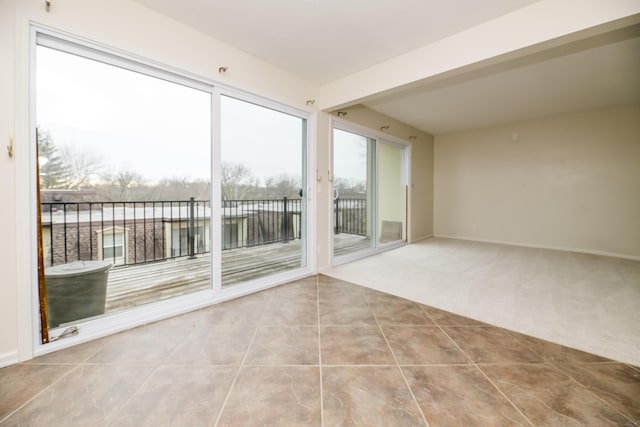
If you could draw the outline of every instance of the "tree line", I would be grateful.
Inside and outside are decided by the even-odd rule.
[[[64,146],[58,147],[49,132],[38,130],[38,154],[40,165],[40,184],[42,189],[90,190],[96,191],[96,199],[103,201],[152,201],[185,200],[191,197],[201,200],[209,200],[211,188],[209,180],[186,177],[169,177],[156,182],[149,182],[140,173],[130,169],[115,169],[108,167],[101,158],[94,153],[77,147]],[[222,162],[220,171],[222,199],[227,200],[238,200],[296,198],[300,197],[302,187],[300,178],[286,174],[259,179],[247,166],[240,163]],[[366,187],[365,183],[336,179],[334,186],[339,189],[340,194],[364,194]]]

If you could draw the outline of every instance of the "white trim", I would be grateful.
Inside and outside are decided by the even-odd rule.
[[[385,140],[394,144],[405,147],[411,145],[411,142],[387,133],[374,129],[331,115],[331,129],[336,128],[347,132],[360,134],[369,138],[380,139]]]
[[[220,88],[214,87],[211,110],[212,115],[211,120],[212,129],[211,134],[211,163],[212,167],[211,176],[211,200],[210,205],[211,209],[210,228],[211,256],[212,286],[214,295],[220,294],[222,289],[221,264],[222,266],[222,246],[218,243],[214,237],[214,230],[221,230],[222,224],[222,208],[221,203],[222,199],[221,184],[222,179],[221,174],[221,99]]]
[[[269,283],[277,282],[282,278],[288,278],[292,280],[312,274],[315,270],[316,257],[315,242],[315,215],[312,200],[315,193],[315,184],[309,174],[313,163],[315,148],[315,137],[310,131],[315,129],[315,118],[312,113],[282,104],[241,90],[217,87],[213,89],[216,106],[216,113],[214,130],[215,134],[212,152],[215,152],[213,169],[219,173],[222,160],[221,155],[222,142],[221,135],[221,97],[226,97],[249,103],[257,106],[293,116],[306,121],[306,138],[304,150],[306,156],[303,160],[304,164],[302,172],[306,172],[306,190],[310,193],[306,195],[306,224],[302,224],[305,232],[305,246],[302,250],[301,257],[306,261],[305,266],[291,270],[285,273],[268,276],[244,284],[234,285],[228,288],[222,288],[221,279],[221,268],[217,269],[220,284],[215,285],[216,292],[222,295],[233,294],[230,288],[239,288],[246,291],[242,295],[270,287]],[[221,230],[221,224],[220,216],[221,202],[220,175],[212,186],[216,192],[212,204],[212,213],[215,223],[213,224],[214,230]],[[221,265],[221,249],[216,249],[214,258],[220,257],[220,262],[214,265]]]
[[[462,240],[474,242],[488,243],[530,248],[554,250],[558,251],[579,253],[597,255],[631,260],[640,261],[640,256],[616,253],[617,252],[604,251],[581,248],[575,248],[528,243],[518,242],[487,239],[482,239],[460,236],[454,236],[435,233],[432,237],[440,238],[444,238],[456,240]]]
[[[81,37],[47,27],[40,24],[31,23],[36,44],[107,64],[161,79],[206,92],[211,93],[214,83],[210,80],[178,68],[174,67],[119,49]]]
[[[116,313],[80,323],[78,327],[81,332],[80,334],[44,345],[39,345],[35,350],[33,356],[35,357],[80,344],[154,322],[190,312],[270,288],[295,280],[310,276],[307,274],[292,274],[288,273],[257,280],[239,285],[229,287],[216,296],[211,290],[202,291],[175,298],[171,300],[158,302],[142,306],[136,309]],[[51,337],[61,333],[64,327],[50,331]],[[106,317],[110,319],[105,322]]]
[[[17,350],[12,352],[8,352],[3,354],[0,354],[0,368],[2,368],[18,363],[18,354]]]
[[[97,256],[99,260],[112,261],[114,265],[123,265],[130,260],[128,248],[129,238],[129,231],[126,227],[119,226],[104,228],[105,229],[96,230],[95,232],[97,240]],[[123,235],[123,241],[122,245],[123,249],[121,258],[117,256],[106,258],[104,256],[104,249],[109,248],[104,245],[104,236],[105,232],[112,235],[113,243],[114,253],[115,255],[115,249],[118,245],[115,245],[115,235]]]
[[[314,113],[296,108],[233,88],[179,69],[34,23],[19,14],[16,18],[15,52],[29,52],[24,55],[16,54],[15,68],[16,154],[16,188],[17,282],[21,284],[17,290],[18,323],[18,350],[15,355],[3,355],[1,361],[5,360],[10,364],[131,328],[275,286],[311,275],[315,270],[315,214],[312,201],[315,194],[316,185],[309,173],[315,165],[316,121]],[[39,39],[42,44],[68,52],[72,51],[83,56],[201,90],[212,94],[211,119],[212,209],[212,221],[211,234],[220,227],[220,199],[219,177],[212,176],[220,170],[220,94],[226,95],[303,119],[307,125],[306,152],[307,189],[306,266],[290,271],[222,289],[220,275],[221,249],[212,238],[212,289],[144,306],[120,313],[109,314],[79,324],[82,334],[44,345],[40,343],[39,307],[36,288],[37,280],[36,214],[35,163],[35,54]],[[55,336],[60,330],[50,330],[50,336]]]
[[[361,250],[355,253],[338,256],[334,256],[333,222],[333,183],[329,184],[330,202],[328,208],[329,227],[327,231],[329,244],[330,268],[404,246],[411,243],[411,183],[411,142],[380,131],[363,126],[331,115],[329,123],[329,134],[330,138],[329,151],[329,170],[333,177],[334,155],[334,129],[356,134],[374,141],[375,179],[375,190],[372,199],[375,210],[371,214],[372,220],[371,237],[376,246]],[[404,207],[409,224],[406,224],[406,241],[391,242],[381,245],[378,241],[377,219],[378,187],[378,164],[379,160],[378,151],[378,143],[395,146],[403,149],[402,181],[409,187],[409,199]],[[403,218],[403,236],[405,233],[405,218]]]
[[[36,239],[33,233],[37,215],[32,208],[35,204],[34,181],[35,169],[33,141],[35,137],[33,130],[35,126],[33,110],[35,95],[33,88],[35,70],[31,67],[35,52],[31,38],[32,34],[28,19],[22,14],[19,7],[16,11],[14,70],[15,90],[14,98],[15,142],[14,146],[16,210],[16,262],[17,308],[17,358],[19,362],[31,358],[39,329],[39,319],[35,318],[34,313],[39,303],[32,285],[37,272]]]

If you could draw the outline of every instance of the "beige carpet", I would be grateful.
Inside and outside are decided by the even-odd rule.
[[[636,261],[585,254],[438,238],[434,238],[324,271],[327,275],[386,292],[512,330],[635,365],[640,367],[640,261]]]

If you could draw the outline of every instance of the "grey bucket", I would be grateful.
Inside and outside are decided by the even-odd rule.
[[[108,277],[108,272],[112,265],[106,261],[75,261],[71,263],[56,266],[45,269],[45,279],[48,313],[49,327],[54,328],[63,324],[104,314],[105,310],[106,292]]]

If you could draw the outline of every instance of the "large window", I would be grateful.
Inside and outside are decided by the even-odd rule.
[[[399,245],[406,239],[406,220],[408,191],[406,176],[406,146],[382,138],[373,132],[362,129],[354,130],[347,124],[342,127],[336,126],[333,130],[333,178],[332,182],[333,198],[333,257],[336,264],[348,261],[383,248]]]
[[[42,230],[47,251],[45,283],[50,313],[77,313],[72,317],[50,323],[64,325],[184,295],[212,287],[212,269],[210,245],[211,193],[212,110],[213,88],[157,68],[43,34],[38,34],[35,65],[36,115]],[[88,287],[102,286],[99,302],[82,298],[94,299],[91,292],[75,293],[75,283]],[[92,278],[91,270],[104,268],[106,262],[108,272]],[[96,312],[85,313],[75,307],[96,306]],[[83,268],[70,276],[59,273],[75,269],[80,264]]]
[[[221,148],[222,242],[222,285],[227,286],[271,276],[306,267],[306,208],[307,204],[306,165],[307,124],[305,118],[273,108],[268,108],[241,98],[223,95],[221,99]]]
[[[306,181],[308,114],[258,97],[224,88],[94,46],[60,38],[44,31],[36,31],[34,71],[36,146],[38,152],[40,257],[45,267],[44,287],[47,301],[40,306],[41,312],[69,314],[49,322],[51,327],[65,327],[88,319],[108,322],[111,313],[125,317],[130,309],[160,310],[162,306],[182,311],[186,300],[194,307],[308,274],[307,205],[309,198]],[[75,294],[71,285],[85,286],[84,274],[99,269],[99,280],[86,279],[102,287],[97,300],[89,293]],[[68,275],[76,266],[83,271]]]

